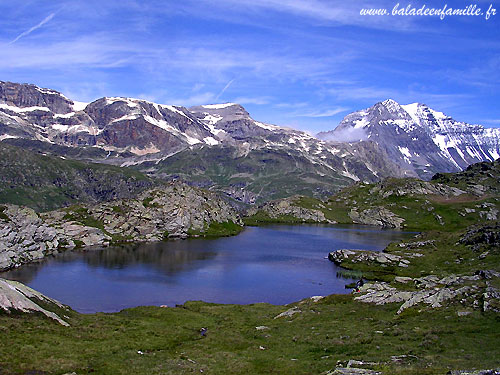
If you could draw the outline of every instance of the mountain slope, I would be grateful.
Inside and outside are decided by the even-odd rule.
[[[68,205],[79,201],[92,203],[114,199],[133,197],[143,190],[154,185],[152,180],[138,171],[114,166],[81,162],[32,152],[0,142],[0,203],[10,203],[27,206],[40,211],[44,211]]]
[[[416,103],[407,105],[401,105],[390,99],[363,110],[352,113],[345,117],[336,129],[318,134],[319,138],[326,140],[356,141],[369,139],[381,146],[400,167],[421,178],[428,179],[438,172],[457,172],[476,162],[496,160],[500,155],[500,129],[487,129],[479,125],[472,125],[457,121],[423,104]]]

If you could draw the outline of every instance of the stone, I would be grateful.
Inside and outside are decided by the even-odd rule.
[[[293,307],[283,312],[273,318],[276,319],[283,317],[291,317],[295,314],[303,312],[296,307]]]
[[[393,279],[397,282],[401,283],[405,283],[405,284],[414,280],[410,277],[404,277],[398,276]]]
[[[405,220],[395,214],[384,207],[375,207],[359,212],[355,209],[353,209],[349,212],[349,216],[353,221],[355,223],[379,226],[389,228],[401,228]]]
[[[68,310],[68,308],[57,301],[49,298],[34,290],[18,282],[2,279],[0,277],[0,308],[9,313],[14,310],[20,312],[40,312],[46,316],[55,320],[59,323],[65,326],[70,326],[67,322],[62,319],[55,313],[43,308],[34,301],[38,300],[44,304],[54,306],[60,309]]]
[[[270,328],[266,326],[258,326],[254,328],[259,331],[265,330],[267,330]]]
[[[334,370],[330,371],[325,375],[381,375],[382,373],[380,372],[368,369],[354,368],[348,368],[338,367]]]

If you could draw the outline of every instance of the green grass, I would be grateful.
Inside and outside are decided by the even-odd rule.
[[[243,230],[243,227],[237,224],[230,220],[222,223],[216,222],[212,222],[202,230],[198,230],[190,229],[187,232],[189,236],[198,237],[196,236],[209,237],[221,237],[237,235],[239,233]]]
[[[429,231],[436,230],[450,232],[463,229],[472,224],[486,222],[485,215],[481,216],[479,212],[486,212],[490,208],[480,208],[485,204],[491,204],[496,209],[500,211],[500,198],[496,196],[474,197],[466,195],[452,198],[448,200],[438,197],[411,194],[399,196],[395,194],[384,196],[387,191],[396,191],[400,188],[420,182],[414,179],[389,179],[385,181],[382,190],[379,184],[358,184],[345,189],[324,201],[309,197],[298,197],[294,202],[295,206],[311,209],[319,210],[324,213],[326,219],[342,224],[353,224],[352,219],[348,216],[351,209],[355,208],[360,212],[374,208],[383,207],[404,219],[403,228],[410,231]],[[271,217],[262,209],[254,215],[244,218],[245,224],[250,225],[258,225],[268,223],[293,223],[302,222],[301,219],[289,216]],[[475,212],[464,213],[466,209],[472,210]]]
[[[93,227],[100,229],[106,233],[103,222],[95,218],[89,213],[87,208],[79,205],[75,205],[65,209],[66,213],[63,218],[65,220],[69,220],[74,221],[86,226]]]
[[[152,203],[152,201],[156,198],[154,197],[148,197],[144,199],[143,199],[142,203],[144,207],[149,208],[153,208],[160,207],[158,203]]]
[[[3,338],[0,342],[0,368],[5,375],[24,374],[34,370],[39,373],[116,374],[185,374],[202,372],[212,374],[319,374],[334,368],[338,361],[345,363],[350,359],[379,362],[374,368],[384,370],[384,374],[445,374],[449,369],[490,368],[498,366],[500,321],[497,315],[476,313],[459,319],[456,308],[419,312],[411,309],[398,317],[396,305],[376,306],[354,302],[351,295],[328,297],[317,303],[307,302],[298,306],[302,312],[290,318],[272,319],[289,307],[262,304],[246,305],[219,305],[200,302],[189,302],[176,308],[143,307],[125,310],[115,314],[70,315],[71,327],[67,328],[40,316],[0,316],[0,329]],[[391,362],[391,356],[405,354],[415,356],[402,364]],[[202,327],[207,329],[206,337],[199,334]],[[258,331],[256,326],[266,326],[270,329]]]

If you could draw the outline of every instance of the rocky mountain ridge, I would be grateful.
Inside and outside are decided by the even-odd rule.
[[[494,159],[500,155],[500,131],[458,122],[422,104],[402,106],[392,100],[387,100],[365,110],[349,114],[334,131],[320,134],[319,139],[301,131],[255,121],[241,105],[234,103],[204,105],[188,108],[179,106],[163,105],[140,99],[120,97],[104,97],[89,103],[74,102],[56,91],[25,84],[0,82],[0,141],[61,156],[121,166],[131,166],[151,176],[169,180],[181,180],[187,183],[223,192],[237,200],[250,204],[303,193],[318,197],[325,197],[357,181],[374,182],[387,177],[418,176],[427,180],[436,172],[456,172],[474,162]]]
[[[139,99],[111,97],[102,98],[90,103],[77,103],[52,90],[42,89],[33,85],[24,85],[0,81],[0,140],[32,149],[40,148],[64,156],[64,150],[78,148],[85,151],[72,154],[95,162],[134,167],[151,175],[169,179],[183,178],[186,182],[198,184],[197,166],[204,161],[221,164],[223,169],[234,169],[232,165],[246,163],[247,171],[231,170],[226,178],[217,180],[213,175],[205,179],[204,186],[224,191],[232,191],[234,197],[248,203],[255,199],[260,201],[285,196],[284,192],[274,191],[275,186],[268,191],[265,183],[256,188],[247,177],[258,169],[273,179],[274,172],[269,172],[266,154],[285,163],[298,158],[306,174],[296,177],[297,184],[312,191],[324,189],[317,183],[326,178],[333,191],[359,180],[374,181],[387,176],[402,176],[406,173],[391,161],[384,151],[371,141],[353,145],[341,143],[329,144],[301,131],[271,125],[254,120],[242,106],[232,103],[199,106],[190,108],[158,104]],[[195,165],[187,167],[174,167],[180,156],[184,157],[192,152],[203,155],[201,160],[194,160]],[[225,153],[228,148],[232,151],[223,159],[218,159],[219,153]]]

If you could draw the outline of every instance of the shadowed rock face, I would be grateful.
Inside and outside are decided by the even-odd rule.
[[[79,202],[98,202],[124,198],[135,197],[138,193],[154,186],[157,182],[136,171],[99,164],[94,164],[45,155],[27,150],[23,147],[16,147],[0,142],[0,202],[10,203],[28,206],[38,211],[46,211]]]
[[[6,82],[0,81],[0,101],[10,105],[23,108],[30,107],[46,107],[51,111],[58,114],[67,114],[73,110],[73,102],[58,92],[53,90],[40,88],[34,85],[30,85],[26,84],[22,85],[10,82]]]
[[[30,313],[39,312],[65,326],[70,326],[67,322],[62,319],[55,313],[47,309],[68,310],[68,308],[57,301],[49,298],[38,292],[18,282],[2,279],[0,277],[0,308],[8,313],[15,312]],[[41,302],[46,308],[40,307]]]

